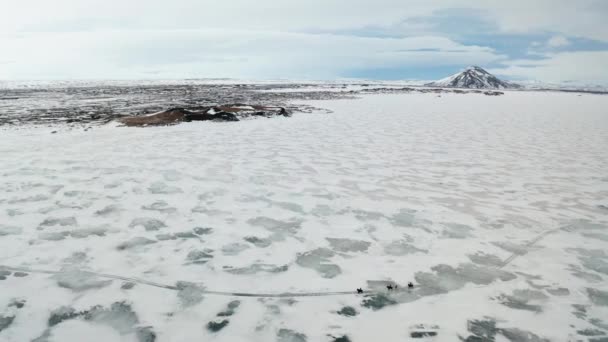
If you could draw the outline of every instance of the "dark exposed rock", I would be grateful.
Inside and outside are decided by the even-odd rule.
[[[333,278],[340,274],[341,274],[341,268],[335,264],[329,263],[329,258],[333,257],[335,254],[332,250],[325,248],[317,248],[317,249],[303,253],[297,253],[296,263],[300,266],[308,268],[314,269],[324,278]]]
[[[296,234],[301,227],[302,221],[298,219],[292,219],[284,221],[274,219],[269,217],[259,216],[260,217],[251,218],[246,222],[254,226],[262,227],[271,232],[277,234]]]
[[[550,340],[543,338],[539,337],[539,336],[528,331],[521,330],[516,328],[503,328],[505,329],[500,329],[500,333],[507,339],[514,342],[550,342]]]
[[[12,235],[16,235],[21,234],[21,233],[23,230],[21,227],[9,226],[4,225],[0,224],[0,236]]]
[[[200,303],[203,299],[203,287],[197,284],[183,281],[179,281],[175,284],[178,289],[178,293],[177,296],[181,303],[184,307],[188,307],[196,305]]]
[[[345,306],[336,313],[343,316],[351,317],[356,316],[358,313],[355,308],[349,306]]]
[[[224,266],[224,270],[229,273],[242,275],[245,274],[254,274],[262,272],[271,273],[277,273],[286,272],[290,266],[286,265],[279,266],[277,265],[264,264],[258,263],[253,264],[245,267],[235,268],[228,266]]]
[[[608,292],[592,288],[587,288],[587,294],[590,300],[595,304],[601,306],[608,306]]]
[[[204,227],[197,227],[193,229],[193,232],[198,235],[204,235],[211,234],[213,230],[212,228]]]
[[[375,294],[365,298],[362,303],[363,307],[370,308],[373,310],[379,310],[387,306],[397,304],[397,301],[383,294]]]
[[[411,332],[410,335],[413,338],[421,338],[428,337],[437,336],[437,332],[435,331],[426,331],[422,332],[414,331],[416,332]]]
[[[108,216],[120,213],[122,210],[119,206],[115,205],[109,205],[95,212],[95,215],[100,216]]]
[[[175,237],[177,238],[186,239],[193,238],[197,238],[199,237],[192,232],[188,231],[186,232],[179,232],[175,233]]]
[[[224,255],[237,255],[239,254],[250,247],[249,245],[240,243],[231,243],[222,247],[222,251]]]
[[[135,284],[136,283],[130,282],[125,282],[121,285],[121,289],[127,290],[131,290],[130,289],[134,288]]]
[[[20,309],[24,307],[26,302],[26,300],[22,299],[12,299],[9,303],[8,307],[15,307],[18,309]]]
[[[608,275],[608,260],[606,257],[588,256],[580,256],[579,259],[584,267],[590,270],[606,275]]]
[[[221,330],[229,324],[229,321],[227,320],[223,320],[218,322],[212,321],[208,322],[207,327],[208,330],[212,332],[217,332]]]
[[[100,306],[95,306],[81,313],[82,316],[85,320],[107,325],[113,328],[121,334],[126,334],[132,332],[134,328],[139,322],[137,315],[132,309],[130,305],[124,302],[115,302],[108,308]]]
[[[541,305],[529,304],[527,299],[522,298],[515,296],[506,295],[502,295],[498,297],[498,298],[502,304],[510,308],[520,310],[524,310],[538,312],[542,311]]]
[[[415,338],[420,338],[433,337],[438,335],[439,327],[438,325],[414,324],[416,325],[410,326],[410,337]]]
[[[306,342],[308,337],[304,334],[288,329],[280,329],[277,334],[277,342]]]
[[[466,225],[453,223],[448,223],[450,224],[446,224],[446,228],[443,232],[443,237],[453,239],[465,239],[473,236],[471,232],[475,230],[471,227]]]
[[[469,342],[495,342],[498,334],[502,335],[506,339],[513,342],[549,342],[549,340],[542,338],[531,332],[515,328],[500,328],[496,326],[496,321],[489,319],[484,320],[471,320],[467,322],[467,327],[471,335],[466,338],[461,338],[462,341]]]
[[[196,121],[240,121],[235,114],[221,111],[215,114],[203,113],[192,113],[188,114],[183,117],[183,121],[187,122]]]
[[[244,240],[253,244],[257,247],[264,248],[270,246],[272,243],[273,242],[269,239],[264,238],[260,238],[253,236],[246,236],[248,237],[244,237]]]
[[[61,218],[48,218],[43,221],[40,225],[41,226],[75,226],[77,225],[77,221],[75,217],[63,217]]]
[[[162,241],[172,240],[176,240],[178,238],[173,234],[163,233],[165,234],[158,234],[155,236],[157,240]]]
[[[221,312],[216,315],[219,317],[228,317],[233,315],[238,307],[240,306],[240,302],[241,301],[235,300],[228,303],[227,308],[226,310]]]
[[[181,122],[204,121],[238,121],[242,118],[253,116],[273,117],[274,116],[290,116],[289,112],[284,107],[275,107],[252,105],[252,106],[241,104],[235,104],[231,105],[225,105],[213,107],[195,107],[190,109],[182,108],[174,108],[158,113],[147,115],[125,117],[118,120],[126,126],[135,126],[139,127],[148,126],[163,126],[176,124]]]
[[[589,323],[593,325],[598,328],[608,331],[608,322],[604,322],[601,320],[597,318],[593,318],[589,320]]]
[[[582,330],[577,330],[577,334],[584,336],[601,336],[605,334],[603,331],[595,329],[586,329]]]
[[[486,267],[474,264],[465,263],[459,265],[455,268],[449,265],[442,264],[434,266],[430,269],[434,272],[417,272],[415,276],[416,283],[420,285],[419,287],[423,288],[425,295],[444,293],[461,288],[467,283],[482,284],[489,284],[499,279],[503,281],[508,281],[517,278],[514,274],[495,268]]]
[[[151,218],[134,218],[129,225],[130,228],[141,226],[147,231],[156,231],[162,228],[166,228],[166,224],[164,222],[157,219]]]
[[[209,260],[213,258],[213,255],[209,254],[206,252],[202,250],[193,250],[188,253],[187,257],[186,257],[188,261],[196,263],[205,263],[209,261]]]
[[[604,337],[593,338],[589,339],[589,342],[608,342],[608,336]]]
[[[54,276],[57,282],[58,286],[72,290],[77,292],[84,291],[92,289],[101,288],[107,286],[112,283],[112,280],[106,279],[106,280],[98,278],[98,277],[90,273],[76,270],[67,270],[69,271],[62,272]]]
[[[588,233],[583,233],[582,235],[588,238],[600,240],[607,242],[608,242],[608,234],[604,234],[595,232],[592,232]]]
[[[137,315],[132,309],[130,305],[124,302],[115,302],[108,308],[99,305],[91,307],[90,309],[82,311],[77,311],[73,308],[64,306],[52,311],[47,323],[50,329],[51,328],[65,321],[73,319],[80,319],[110,326],[112,328],[122,335],[134,332],[138,342],[155,342],[156,336],[151,327],[135,327],[139,322]],[[48,328],[41,336],[33,341],[46,341],[51,332]]]
[[[74,308],[70,307],[66,307],[64,306],[52,311],[47,323],[50,328],[64,321],[78,317],[84,313],[80,312],[77,312]]]
[[[473,338],[464,341],[494,341],[496,335],[499,331],[496,326],[496,322],[492,320],[472,320],[467,323],[468,330],[473,334]]]
[[[170,207],[168,203],[164,201],[160,200],[159,201],[155,201],[154,203],[147,205],[143,205],[141,208],[145,210],[156,211],[163,213],[173,213],[177,211],[177,209],[173,207]]]
[[[600,282],[602,279],[602,277],[594,273],[588,272],[586,272],[582,270],[578,266],[574,265],[570,265],[569,269],[572,275],[576,276],[575,277],[583,279],[589,282]]]
[[[119,250],[125,250],[133,248],[138,246],[142,246],[151,244],[156,243],[156,241],[143,237],[135,237],[127,241],[123,242],[116,247]]]
[[[370,247],[371,243],[367,241],[357,240],[345,238],[325,238],[330,244],[333,250],[340,252],[361,252],[366,251]]]
[[[7,328],[13,323],[15,316],[4,316],[0,315],[0,332],[1,332]]]
[[[142,328],[138,328],[136,331],[137,342],[155,342],[156,340],[156,334],[152,329],[152,327],[144,327]]]
[[[427,253],[427,251],[423,249],[420,249],[411,244],[404,241],[393,241],[384,247],[384,252],[389,255],[394,256],[401,256],[409,254],[418,253]]]
[[[572,304],[572,306],[574,309],[573,315],[576,317],[580,319],[586,319],[587,317],[587,309],[584,305],[576,304]]]
[[[566,296],[570,294],[570,291],[566,288],[557,288],[553,289],[547,289],[547,292],[555,296]]]
[[[149,115],[144,116],[140,116],[128,117],[120,119],[120,122],[127,126],[148,126],[169,125],[178,123],[184,121],[185,116],[190,112],[182,108],[175,108],[160,113]]]
[[[467,342],[495,342],[495,339],[488,339],[479,337],[474,335],[471,335],[464,339],[461,338],[462,341]]]

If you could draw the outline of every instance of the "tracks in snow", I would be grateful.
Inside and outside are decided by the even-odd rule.
[[[524,245],[525,249],[527,250],[531,247],[532,247],[548,235],[556,232],[562,229],[561,227],[550,230],[545,231],[541,233]],[[527,253],[528,252],[513,252],[513,254],[506,259],[504,261],[500,267],[501,269],[505,267],[518,257]]]
[[[295,292],[273,293],[262,293],[240,292],[206,290],[202,289],[201,294],[237,297],[279,298],[308,297],[318,297],[333,296],[354,295],[361,294],[356,291],[337,291],[315,292]],[[160,288],[172,290],[181,290],[180,286],[155,282],[139,278],[127,277],[117,275],[93,272],[92,271],[76,270],[82,274],[108,279],[119,280]],[[21,272],[56,275],[64,273],[66,271],[47,270],[37,269],[26,267],[16,267],[0,265],[0,270],[4,270],[16,272]],[[556,229],[548,230],[541,233],[524,245],[526,249],[532,247],[547,236],[562,229],[557,227]],[[501,269],[505,267],[518,257],[525,254],[525,252],[515,252],[506,259],[500,267]],[[368,294],[373,291],[365,290],[361,293]]]
[[[241,292],[219,291],[201,289],[202,294],[238,297],[251,297],[274,298],[309,297],[337,296],[358,294],[355,290],[351,291],[338,291],[316,292],[295,292],[273,293],[257,293]],[[126,281],[134,283],[172,290],[179,290],[183,287],[172,285],[155,282],[139,278],[126,277],[122,276],[81,270],[77,270],[79,273],[101,278]],[[0,270],[45,274],[55,275],[64,273],[66,271],[45,270],[26,267],[16,267],[0,265]],[[372,292],[370,291],[363,291],[363,294]]]

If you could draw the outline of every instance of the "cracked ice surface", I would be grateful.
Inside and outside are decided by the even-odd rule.
[[[575,340],[608,336],[608,149],[608,96],[534,92],[506,92],[505,96],[491,97],[475,94],[423,94],[367,95],[362,98],[311,102],[312,106],[330,109],[332,114],[300,114],[288,119],[252,120],[233,123],[192,123],[169,127],[137,128],[99,127],[85,132],[63,131],[53,134],[43,128],[4,129],[0,136],[0,265],[63,271],[58,275],[0,269],[0,341],[80,341],[82,337],[126,341],[188,341],[213,339],[217,341],[328,341],[346,336],[349,341],[403,341],[433,327],[437,341],[510,339],[514,341]],[[230,315],[221,315],[235,298],[206,295],[205,290],[264,293],[350,291],[360,287],[373,292],[363,295],[293,298],[242,298]],[[171,285],[169,290],[140,283],[99,277],[82,270],[141,279]],[[49,327],[50,315],[63,311],[65,319]],[[529,243],[548,230],[556,230],[533,244]],[[399,289],[388,293],[387,284],[399,284]],[[403,285],[415,281],[412,291]]]

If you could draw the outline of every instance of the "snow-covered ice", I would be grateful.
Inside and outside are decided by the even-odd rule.
[[[459,341],[575,341],[608,336],[608,96],[586,94],[508,91],[502,97],[477,94],[422,94],[368,95],[358,98],[307,103],[334,113],[298,114],[291,118],[260,119],[229,123],[197,122],[168,127],[134,128],[103,126],[86,131],[39,127],[0,130],[0,341],[291,341]]]

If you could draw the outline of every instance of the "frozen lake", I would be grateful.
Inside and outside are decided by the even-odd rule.
[[[224,123],[198,122],[169,127],[135,128],[100,126],[89,131],[41,128],[4,129],[0,133],[0,341],[206,341],[459,341],[572,341],[608,337],[608,325],[608,96],[550,92],[507,92],[502,97],[477,94],[430,94],[366,95],[361,98],[302,102],[334,113],[297,114],[292,117]],[[279,295],[298,292],[309,296]],[[416,337],[432,331],[434,337]]]

